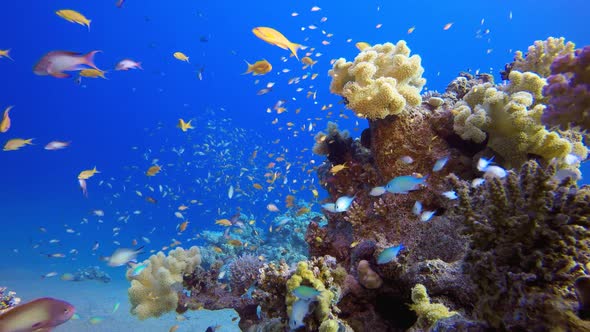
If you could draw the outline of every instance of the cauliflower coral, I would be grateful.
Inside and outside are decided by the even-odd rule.
[[[329,73],[332,78],[330,92],[340,95],[346,99],[347,107],[351,109],[360,117],[365,117],[373,120],[384,118],[389,115],[401,114],[407,105],[416,106],[422,102],[420,92],[426,81],[422,76],[424,69],[421,65],[421,58],[417,55],[410,56],[410,50],[407,46],[405,41],[401,40],[395,45],[391,43],[378,44],[364,50],[355,57],[354,62],[348,62],[343,58],[337,59]]]

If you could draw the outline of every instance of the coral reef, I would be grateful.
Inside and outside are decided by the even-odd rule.
[[[543,90],[543,94],[549,98],[547,110],[544,113],[542,119],[544,123],[552,126],[556,125],[564,128],[568,128],[572,126],[578,126],[585,130],[590,130],[590,46],[585,46],[584,48],[576,50],[575,53],[570,53],[557,57],[551,65],[551,74],[547,80],[547,84]]]
[[[16,306],[21,302],[20,298],[16,297],[16,293],[13,291],[8,291],[6,287],[0,287],[0,314],[1,314],[7,311]]]
[[[378,44],[364,50],[351,63],[342,58],[337,60],[328,74],[332,77],[330,91],[345,98],[348,108],[352,109],[358,116],[370,119],[380,119],[388,116],[402,113],[407,105],[416,106],[421,103],[420,91],[427,81],[422,76],[424,70],[421,64],[421,58],[417,55],[410,56],[410,50],[407,46],[405,41],[401,40],[395,46],[391,43]]]
[[[501,330],[543,330],[564,329],[574,331],[590,329],[590,322],[584,321],[576,316],[577,303],[573,288],[576,278],[585,275],[590,258],[590,220],[590,191],[586,188],[579,188],[569,179],[559,183],[553,179],[555,167],[542,168],[536,161],[527,161],[518,172],[510,171],[506,179],[491,178],[482,186],[471,188],[470,184],[451,175],[450,179],[458,194],[460,203],[453,212],[454,217],[462,221],[471,237],[471,243],[465,259],[467,272],[477,287],[478,298],[475,304],[474,316]]]
[[[109,283],[111,281],[111,277],[104,271],[103,271],[97,266],[90,266],[84,269],[80,269],[75,273],[73,275],[72,281],[76,281],[95,280],[105,283]]]

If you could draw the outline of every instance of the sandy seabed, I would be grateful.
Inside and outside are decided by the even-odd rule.
[[[227,332],[240,331],[238,326],[239,318],[237,313],[230,309],[214,311],[204,310],[190,311],[185,314],[186,320],[178,321],[174,312],[162,316],[141,321],[134,316],[130,314],[130,305],[127,295],[127,290],[129,282],[121,278],[115,278],[109,284],[91,280],[78,282],[60,280],[59,276],[43,279],[36,273],[30,270],[18,269],[1,269],[0,274],[0,286],[6,286],[10,290],[15,291],[22,300],[21,304],[40,297],[52,297],[64,300],[74,305],[79,318],[71,320],[53,330],[55,332],[115,332],[119,331],[130,332],[167,332],[173,325],[180,325],[176,332],[205,332],[208,326],[220,325],[216,332]],[[93,324],[89,321],[93,317],[100,317],[103,321]],[[117,310],[113,312],[116,302],[120,304]]]

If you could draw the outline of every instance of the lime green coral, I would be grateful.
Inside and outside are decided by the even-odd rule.
[[[416,313],[418,317],[417,326],[425,328],[433,325],[437,320],[450,317],[458,313],[449,310],[447,307],[439,303],[431,303],[425,286],[421,284],[417,284],[412,289],[411,298],[414,303],[410,305],[410,309]]]
[[[548,161],[554,158],[564,158],[572,149],[572,143],[554,131],[548,131],[541,122],[541,117],[545,108],[541,91],[545,83],[544,79],[533,73],[529,72],[521,73],[513,70],[510,74],[510,84],[502,90],[490,83],[476,85],[453,110],[454,116],[454,131],[466,140],[470,139],[480,144],[488,139],[487,145],[504,159],[504,166],[515,167],[520,165],[527,160],[529,154],[537,155]]]
[[[318,304],[314,311],[316,318],[320,323],[329,318],[330,307],[334,298],[334,293],[326,288],[324,281],[328,282],[331,278],[330,273],[328,269],[322,269],[317,277],[316,276],[310,267],[308,262],[304,261],[300,261],[297,265],[297,268],[293,275],[289,278],[286,284],[287,288],[286,301],[287,309],[287,313],[291,315],[293,303],[297,300],[297,296],[293,295],[293,290],[302,285],[313,287],[321,293],[317,298]]]
[[[329,319],[324,321],[323,321],[319,328],[319,332],[338,332],[339,328],[339,325],[338,320],[334,319]]]
[[[336,61],[328,74],[333,78],[329,89],[332,93],[340,95],[346,99],[348,108],[353,110],[360,117],[365,117],[371,119],[377,119],[384,118],[389,115],[402,113],[407,105],[416,106],[422,102],[420,92],[426,81],[422,76],[424,69],[421,65],[421,58],[417,55],[410,56],[410,50],[407,46],[405,41],[401,40],[396,44],[388,43],[375,45],[362,51],[351,63],[342,58]]]

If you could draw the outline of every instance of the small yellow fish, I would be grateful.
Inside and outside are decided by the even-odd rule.
[[[361,51],[364,51],[366,49],[371,47],[372,46],[368,43],[364,42],[358,42],[354,45]]]
[[[187,220],[185,221],[178,226],[179,233],[180,232],[184,232],[186,229],[189,223],[189,221]]]
[[[190,63],[189,61],[189,57],[184,54],[185,53],[179,52],[175,52],[173,55],[176,59]]]
[[[333,175],[348,167],[344,164],[339,164],[341,165],[336,165],[331,168],[330,171]]]
[[[11,50],[12,49],[8,49],[4,50],[0,50],[0,58],[5,57],[13,61],[14,61],[10,56],[9,54]]]
[[[259,190],[263,188],[260,184],[256,183],[254,183],[253,186],[254,188]]]
[[[182,205],[181,204],[178,208],[179,211],[183,211],[189,208],[187,207],[189,206]]]
[[[5,109],[2,120],[0,123],[0,132],[3,133],[7,132],[10,128],[11,124],[11,120],[9,116],[9,113],[13,106],[9,106]]]
[[[266,74],[272,70],[272,65],[265,59],[257,61],[253,64],[251,64],[246,61],[245,61],[248,67],[247,71],[242,74],[245,74],[251,73],[254,75],[262,75]]]
[[[413,27],[410,27],[407,31],[408,34],[410,34],[415,30],[415,26],[411,26]]]
[[[229,244],[233,246],[241,246],[243,245],[241,241],[236,239],[232,239],[228,241],[228,245]]]
[[[146,170],[146,175],[149,176],[153,176],[157,174],[161,171],[161,167],[157,165],[152,165],[154,166],[149,167],[147,171]]]
[[[93,169],[89,170],[85,170],[79,173],[78,178],[80,180],[84,180],[88,179],[97,173],[100,173],[96,168],[95,166]]]
[[[313,65],[317,63],[317,61],[313,61],[311,58],[306,56],[301,59],[301,62],[308,66],[312,67],[313,69]]]
[[[79,74],[80,76],[90,78],[96,78],[101,77],[99,78],[108,79],[104,76],[106,72],[98,69],[84,69],[79,72]]]
[[[232,224],[230,220],[223,218],[225,219],[222,219],[216,220],[215,224],[225,226],[231,226]]]
[[[184,133],[185,132],[189,129],[194,129],[194,127],[192,127],[191,122],[193,120],[188,120],[190,121],[186,122],[182,119],[179,119],[179,121],[177,127],[181,129]]]
[[[32,138],[30,139],[22,139],[16,138],[18,139],[12,139],[6,142],[5,147],[4,145],[3,151],[15,151],[21,148],[26,145],[32,145]]]
[[[90,30],[90,26],[91,20],[87,19],[84,15],[74,10],[66,9],[62,10],[60,10],[56,11],[56,14],[61,17],[70,22],[79,24],[85,26],[87,26],[88,30]]]
[[[297,50],[304,47],[302,45],[289,41],[285,36],[278,31],[272,28],[268,27],[255,27],[252,31],[257,37],[265,41],[270,44],[277,46],[281,48],[290,50],[293,55],[298,59]]]

